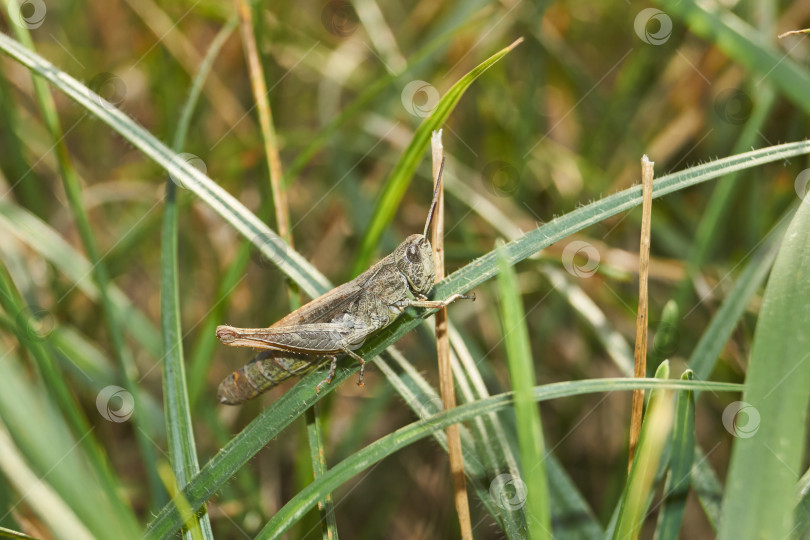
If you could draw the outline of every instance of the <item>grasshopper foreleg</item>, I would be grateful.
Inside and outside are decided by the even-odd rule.
[[[430,309],[438,309],[443,308],[455,301],[461,299],[466,299],[475,300],[475,295],[470,295],[454,294],[444,300],[429,300],[422,298],[408,301],[408,306],[413,307],[418,307]]]

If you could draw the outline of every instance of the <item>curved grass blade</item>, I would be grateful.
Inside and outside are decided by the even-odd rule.
[[[199,508],[242,466],[265,446],[268,440],[274,437],[315,402],[321,399],[335,386],[334,382],[316,395],[312,389],[324,376],[323,371],[316,371],[303,378],[301,382],[279,398],[273,407],[266,409],[217,454],[182,491],[192,508]],[[740,384],[694,381],[662,381],[646,379],[607,378],[603,379],[556,383],[534,388],[534,396],[537,401],[595,392],[630,390],[637,388],[653,389],[662,387],[687,390],[740,391]],[[385,452],[379,459],[450,424],[464,421],[477,416],[500,411],[511,406],[511,394],[507,393],[460,406],[419,421],[409,427],[418,433],[397,431],[374,443]],[[182,522],[174,505],[169,503],[159,513],[146,531],[146,538],[163,538],[177,530]],[[341,482],[333,483],[336,467],[329,470],[319,482],[319,489],[326,488],[324,492],[333,491]],[[313,493],[312,484],[295,498],[313,496],[312,505],[316,504],[322,493]],[[368,458],[363,454],[357,453],[348,459],[365,462]],[[339,370],[337,377],[348,378],[348,370]]]
[[[308,486],[289,501],[266,525],[255,538],[260,539],[279,538],[285,531],[317,502],[318,494],[323,491],[332,491],[352,477],[403,447],[427,436],[433,431],[444,428],[448,425],[513,406],[513,394],[509,392],[457,407],[411,424],[385,436],[347,458],[328,471],[321,479]],[[627,390],[638,388],[665,390],[686,390],[705,385],[710,386],[720,385],[727,389],[740,386],[715,383],[618,378],[555,383],[535,387],[532,393],[533,401],[543,401],[588,393]]]
[[[792,535],[793,510],[795,505],[795,486],[801,472],[799,468],[806,447],[807,417],[810,382],[810,342],[807,331],[807,322],[810,318],[810,281],[806,273],[810,265],[810,199],[805,199],[789,225],[769,278],[756,327],[746,379],[746,390],[736,410],[723,412],[730,422],[723,422],[735,435],[718,538],[722,539],[769,538],[784,538]],[[761,494],[753,506],[749,496],[751,492]]]
[[[192,191],[243,235],[251,240],[266,257],[273,262],[311,297],[317,297],[330,289],[329,282],[306,259],[293,250],[240,202],[191,164],[171,150],[131,118],[65,72],[11,38],[0,32],[0,49],[31,70],[45,79],[89,111],[93,115],[108,125],[168,172],[171,177],[181,186]]]
[[[360,247],[360,252],[355,262],[354,273],[358,274],[367,268],[370,264],[373,253],[383,232],[391,221],[409,185],[415,171],[429,145],[432,132],[440,128],[472,82],[522,42],[522,37],[484,61],[454,84],[441,99],[429,117],[425,119],[416,131],[410,144],[397,163],[388,178],[375,208],[365,236]]]

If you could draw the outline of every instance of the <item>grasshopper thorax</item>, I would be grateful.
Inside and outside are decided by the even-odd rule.
[[[396,249],[393,254],[397,269],[404,275],[412,292],[418,295],[426,295],[432,288],[435,276],[435,268],[431,244],[423,234],[413,234],[405,239]]]

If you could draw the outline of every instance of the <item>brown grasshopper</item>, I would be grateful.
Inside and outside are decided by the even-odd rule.
[[[352,280],[311,301],[267,328],[238,328],[222,325],[217,328],[216,335],[223,344],[240,347],[250,347],[263,350],[253,361],[233,373],[220,383],[218,391],[219,401],[226,404],[239,404],[258,395],[293,375],[308,371],[327,359],[331,361],[328,376],[316,386],[316,392],[331,381],[336,371],[337,354],[346,354],[360,363],[359,386],[363,385],[365,362],[354,350],[360,347],[368,337],[389,325],[408,307],[433,309],[442,308],[458,299],[475,297],[456,294],[442,301],[428,300],[427,295],[434,285],[435,267],[431,244],[427,237],[438,199],[444,162],[442,162],[423,234],[414,234],[405,239],[393,252]]]

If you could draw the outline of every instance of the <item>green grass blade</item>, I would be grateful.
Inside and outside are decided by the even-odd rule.
[[[71,427],[71,413],[67,412],[58,394],[36,377],[31,378],[29,369],[9,350],[1,350],[0,375],[4,388],[0,395],[0,425],[13,441],[8,443],[17,448],[23,457],[25,465],[11,463],[14,459],[12,453],[0,452],[0,459],[4,467],[11,467],[4,472],[20,496],[13,503],[32,507],[37,513],[47,512],[52,505],[54,513],[66,508],[77,517],[81,526],[97,537],[112,536],[128,538],[138,535],[140,530],[131,509],[120,499],[120,485],[108,477],[108,471],[99,466],[104,458],[97,446],[95,428],[88,426],[78,432]],[[55,495],[59,498],[51,503],[35,498],[41,480],[46,487],[46,498]],[[59,535],[60,523],[44,519],[54,534]],[[24,474],[23,467],[31,471],[31,475]],[[8,452],[17,452],[10,447]],[[32,353],[30,345],[26,348]]]
[[[90,262],[45,222],[23,208],[4,202],[0,202],[0,228],[12,234],[53,265],[72,283],[93,301],[99,300],[98,286],[89,278],[91,267]],[[141,311],[137,309],[120,289],[113,285],[109,286],[109,295],[112,303],[119,312],[121,319],[127,321],[126,330],[139,344],[155,358],[160,358],[162,352],[159,333],[152,323]]]
[[[676,414],[673,429],[669,468],[664,489],[664,501],[658,519],[656,530],[655,540],[678,540],[686,502],[690,486],[690,478],[695,450],[695,398],[692,392],[678,392],[676,403]],[[682,380],[692,380],[693,376],[692,372],[688,370],[682,376]]]
[[[645,519],[658,466],[670,435],[674,416],[673,405],[673,396],[671,390],[661,389],[652,391],[644,418],[638,444],[628,478],[627,485],[621,502],[617,523],[613,536],[614,540],[626,540],[638,538]],[[669,361],[664,361],[659,367],[655,375],[656,379],[666,380],[669,375]]]
[[[89,423],[83,411],[75,399],[64,378],[55,365],[51,352],[46,343],[47,337],[43,337],[37,332],[32,315],[16,287],[5,265],[0,260],[0,303],[7,315],[14,314],[15,318],[14,332],[20,344],[32,358],[45,386],[40,392],[51,396],[58,405],[64,424],[69,427],[73,437],[79,441],[86,452],[89,461],[99,480],[99,487],[110,504],[110,513],[116,516],[116,523],[125,530],[132,526],[134,519],[128,508],[120,498],[119,485],[112,476],[111,469],[92,432],[94,428]],[[0,414],[8,423],[11,418],[23,419],[26,428],[30,429],[31,421],[24,413],[12,414]],[[0,378],[13,386],[8,374]],[[7,387],[4,397],[8,397],[11,392]]]
[[[273,407],[266,409],[219,452],[183,490],[183,495],[193,508],[198,508],[223,486],[238,469],[244,465],[286,426],[335,387],[334,382],[316,395],[313,388],[324,376],[324,371],[316,371],[302,378],[301,382],[279,398]],[[739,391],[742,386],[737,384],[696,381],[662,381],[646,379],[606,378],[601,379],[559,383],[536,387],[534,391],[534,400],[544,400],[595,392],[631,390],[637,388],[665,388],[689,390]],[[477,416],[500,411],[511,405],[511,394],[500,394],[493,397],[460,406],[412,424],[413,430],[428,429],[423,433],[408,432],[408,437],[404,439],[399,431],[385,437],[376,443],[387,455],[448,425],[464,421]],[[175,506],[170,502],[158,514],[147,530],[146,538],[162,538],[171,534],[179,528],[182,522]],[[329,470],[318,484],[318,489],[324,488],[323,493],[333,491],[340,482],[333,484],[336,467]],[[307,487],[301,496],[308,497],[313,496],[312,487]],[[350,459],[366,460],[363,454],[355,453]],[[322,492],[318,490],[311,502],[315,505]],[[347,376],[347,370],[339,370],[339,375]]]
[[[734,443],[723,505],[719,539],[784,538],[791,535],[795,498],[794,491],[806,445],[807,416],[810,382],[810,342],[807,337],[807,322],[810,318],[810,281],[806,274],[810,264],[810,200],[805,199],[789,225],[769,278],[755,332],[746,380],[746,390],[736,409],[724,411],[724,426],[737,435]],[[751,492],[758,494],[757,504],[750,504]],[[745,425],[738,425],[737,420],[745,420]]]
[[[498,285],[504,338],[511,382],[515,395],[515,411],[523,480],[527,489],[525,501],[527,505],[527,531],[530,538],[552,538],[550,514],[548,482],[546,477],[545,448],[539,411],[533,399],[532,390],[536,379],[523,306],[518,289],[517,278],[513,267],[509,265],[504,257],[498,257]]]
[[[448,425],[513,406],[512,393],[506,393],[468,404],[461,405],[456,408],[416,422],[385,436],[336,465],[320,480],[308,486],[289,501],[267,524],[258,535],[257,539],[279,538],[288,528],[317,502],[317,498],[321,492],[332,491],[355,475],[398,450],[429,435],[433,431],[444,428]],[[669,381],[630,378],[588,380],[558,383],[534,387],[532,400],[544,401],[572,395],[581,395],[594,392],[627,390],[632,388],[679,389],[690,389],[709,386],[714,387],[720,383]],[[739,388],[739,385],[720,385],[726,388]]]
[[[168,172],[177,183],[193,192],[242,234],[251,240],[263,254],[313,298],[329,290],[328,280],[303,257],[293,250],[240,202],[191,164],[171,150],[132,119],[65,72],[11,38],[0,32],[0,48],[16,60],[52,84],[89,111],[94,116],[108,125]]]
[[[451,113],[468,87],[482,74],[501,59],[521,42],[518,40],[487,59],[456,82],[441,99],[429,117],[425,119],[416,131],[410,144],[397,163],[388,178],[375,208],[354,267],[354,273],[358,274],[369,266],[375,249],[383,232],[393,218],[418,165],[423,159],[433,131],[438,130]]]
[[[186,485],[191,478],[199,472],[199,466],[191,418],[191,410],[186,380],[183,349],[179,291],[178,236],[178,217],[177,188],[173,178],[166,180],[166,191],[163,228],[161,243],[161,320],[164,354],[162,361],[163,388],[167,438],[174,482],[178,489]],[[173,142],[174,150],[179,151],[183,148],[193,112],[199,99],[203,84],[210,73],[214,61],[228,37],[236,26],[235,16],[220,31],[213,41],[192,83],[191,89],[180,115]],[[185,524],[183,536],[190,540],[198,535],[207,539],[213,538],[209,517],[204,507],[201,513],[192,515]]]
[[[275,417],[271,420],[265,417],[271,410],[267,409],[236,437],[226,448],[234,450],[225,455],[216,457],[209,465],[217,471],[213,475],[206,465],[196,479],[193,492],[187,494],[191,502],[206,500],[217,488],[215,477],[228,477],[261,448],[277,432],[288,424],[291,418],[301,414],[312,402],[311,389],[324,375],[319,371],[308,376],[276,402],[279,408],[272,407]],[[641,200],[641,187],[634,187],[575,210],[536,229],[500,248],[514,263],[557,241],[594,223],[640,204]],[[729,172],[810,152],[810,142],[797,142],[755,151],[714,162],[662,177],[655,183],[654,196],[659,196],[703,182]],[[492,277],[497,273],[494,252],[490,252],[451,275],[436,286],[435,297],[446,297],[454,293],[466,291]],[[415,317],[406,313],[381,333],[370,340],[357,352],[367,358],[380,354],[384,349],[419,324],[428,313]],[[357,368],[353,366],[345,370],[339,370],[333,383],[322,396],[355,372]],[[155,521],[163,527],[164,516],[172,511],[165,508]]]
[[[792,101],[796,107],[810,114],[810,103],[807,99],[806,91],[810,86],[810,74],[789,56],[774,47],[764,35],[731,12],[718,4],[713,10],[708,3],[698,3],[693,0],[676,1],[667,0],[660,2],[668,14],[684,20],[692,32],[710,41],[731,58],[761,78],[767,77],[768,83]]]
[[[313,466],[314,477],[316,480],[326,474],[325,450],[320,422],[320,416],[317,412],[318,407],[316,405],[306,410],[307,435],[309,443],[310,453],[310,459]],[[326,493],[324,497],[318,502],[318,506],[321,518],[323,536],[324,540],[337,540],[338,536],[337,524],[334,512],[334,505],[331,493]]]
[[[141,392],[136,383],[138,372],[134,359],[124,340],[124,322],[113,305],[109,295],[110,278],[106,263],[101,254],[85,203],[80,179],[71,159],[54,100],[47,83],[31,73],[35,99],[53,143],[52,149],[57,159],[60,174],[70,210],[87,256],[92,263],[91,272],[98,287],[100,302],[122,384],[132,396],[137,407],[142,403]],[[137,414],[132,421],[140,428],[135,431],[138,444],[144,464],[152,501],[158,506],[162,505],[167,499],[156,473],[156,458],[154,448],[146,433],[140,418]],[[34,46],[27,26],[12,24],[17,37],[28,50],[33,51]]]
[[[798,206],[798,204],[789,209],[754,252],[750,260],[731,288],[689,357],[689,366],[699,380],[705,380],[709,378],[718,358],[752,298],[766,278],[775,258],[786,229]]]

